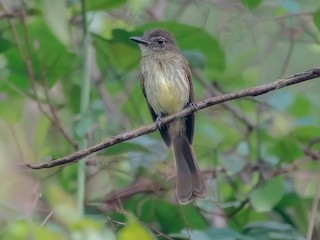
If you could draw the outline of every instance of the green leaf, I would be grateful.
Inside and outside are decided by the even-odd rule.
[[[34,138],[34,149],[36,149],[38,157],[39,156],[44,156],[48,154],[50,152],[51,148],[51,147],[46,140],[48,136],[48,131],[50,126],[50,122],[48,118],[46,116],[42,115],[40,115],[40,116],[37,120],[37,124],[35,129]]]
[[[127,225],[125,226],[119,230],[118,237],[119,240],[133,240],[137,239],[142,240],[151,240],[155,239],[153,237],[146,228],[141,225],[135,217],[129,215]]]
[[[174,234],[170,234],[170,237],[174,237],[176,240],[176,238],[181,239],[179,238],[186,239],[195,240],[199,239],[204,240],[208,240],[212,239],[205,233],[201,231],[194,230],[194,231],[187,230],[184,230],[180,233]],[[222,238],[218,238],[216,239],[223,240],[223,238]],[[216,236],[213,237],[216,238]]]
[[[254,240],[281,240],[302,240],[304,239],[301,234],[298,233],[296,229],[294,229],[291,225],[282,223],[280,222],[265,221],[263,222],[255,222],[248,225],[244,228],[243,232],[245,232],[247,237],[248,236],[252,236]]]
[[[4,38],[0,37],[0,53],[3,53],[4,52],[10,48],[14,46],[14,45],[11,41],[7,40]]]
[[[204,69],[207,64],[206,58],[204,54],[202,52],[198,51],[194,51],[190,50],[192,51],[182,51],[182,53],[186,58],[191,66],[198,68]]]
[[[74,124],[74,129],[73,129],[75,136],[79,139],[81,139],[85,137],[85,136],[90,130],[94,124],[95,121],[94,120],[93,116],[89,113],[88,113],[84,115]]]
[[[5,101],[3,100],[0,101],[0,118],[4,119],[7,123],[15,123],[21,120],[22,113],[22,109],[23,99],[19,97],[8,97]],[[4,97],[7,98],[7,96]]]
[[[31,235],[33,240],[39,240],[44,239],[48,240],[63,239],[67,239],[55,229],[53,228],[46,228],[35,223],[31,222],[28,220],[25,220],[21,221],[13,221],[9,222],[9,224],[6,228],[1,231],[5,233],[0,235],[4,238],[0,238],[4,240],[19,239],[26,239],[30,238]]]
[[[54,209],[55,215],[57,219],[65,224],[70,227],[72,225],[76,223],[80,220],[80,216],[77,211],[76,206],[75,200],[68,194],[61,189],[58,185],[49,185],[51,186],[47,186],[45,195],[48,202],[50,206]]]
[[[227,172],[228,175],[233,175],[238,173],[247,165],[246,156],[241,156],[240,154],[236,153],[232,153],[230,154],[224,154],[220,156],[219,155],[220,162],[223,167]]]
[[[122,153],[135,152],[133,151],[144,152],[149,152],[149,150],[143,146],[144,145],[128,142],[125,142],[117,144],[116,145],[111,147],[107,149],[106,149],[105,153],[109,155],[117,155]]]
[[[103,10],[110,9],[121,6],[122,5],[125,3],[126,3],[127,0],[86,0],[86,6],[87,10]]]
[[[62,169],[61,173],[59,174],[60,178],[59,180],[60,180],[61,185],[65,190],[70,191],[75,191],[77,187],[77,174],[78,174],[77,170],[77,166],[78,165],[75,164],[71,165]]]
[[[316,26],[318,29],[319,32],[320,30],[320,9],[316,11],[313,15],[313,21]]]
[[[301,142],[305,141],[309,141],[311,138],[315,138],[319,136],[320,128],[319,126],[315,126],[309,125],[311,126],[303,126],[294,128],[290,133],[290,137],[301,141]]]
[[[284,194],[284,182],[283,177],[279,176],[263,183],[260,187],[254,190],[253,191],[250,196],[250,200],[252,205],[256,211],[261,212],[265,212],[269,211],[280,201]]]
[[[129,32],[122,30],[117,29],[112,31],[113,38],[112,40],[108,40],[100,36],[94,35],[93,41],[96,48],[97,60],[99,66],[104,69],[106,65],[111,65],[111,69],[114,70],[113,76],[108,76],[109,81],[111,79],[115,79],[123,74],[127,74],[128,70],[138,66],[140,59],[140,53],[130,46],[131,42],[130,43],[129,37],[131,36]]]
[[[237,239],[242,240],[244,239],[241,234],[231,229],[227,228],[209,228],[211,229],[207,230],[208,236],[210,236],[210,239],[228,240],[235,240]]]
[[[6,68],[10,71],[10,75],[8,77],[8,85],[12,85],[20,90],[25,90],[28,88],[30,81],[28,77],[23,59],[21,59],[20,55],[17,48],[11,48],[4,53],[5,58],[6,56],[7,64]]]
[[[69,46],[71,41],[70,34],[69,25],[68,21],[66,4],[66,0],[57,0],[53,2],[54,1],[48,0],[41,0],[41,5],[43,13],[43,15],[45,19],[47,24],[52,31],[55,36],[65,45]]]
[[[258,6],[262,1],[263,0],[241,0],[242,3],[250,9],[252,9]]]
[[[297,94],[293,102],[290,107],[290,113],[291,113],[296,116],[302,118],[308,116],[312,110],[312,105],[310,99],[304,94],[299,95]]]
[[[288,136],[280,138],[276,138],[268,139],[266,143],[265,142],[266,156],[275,158],[272,160],[279,159],[275,163],[279,161],[287,163],[290,163],[299,158],[303,156],[303,152],[302,154],[300,147],[297,144],[297,143],[296,139],[292,138],[292,134],[288,135]]]
[[[59,80],[67,77],[66,81],[70,81],[70,72],[74,71],[74,65],[77,63],[75,54],[73,53],[63,45],[49,29],[43,18],[39,17],[34,18],[28,25],[28,34],[30,42],[33,43],[30,53],[29,58],[32,63],[32,65],[34,76],[36,81],[46,80],[49,88]],[[10,72],[9,81],[15,85],[20,89],[24,89],[28,86],[30,79],[27,73],[24,62],[16,48],[12,48],[4,53],[8,63],[7,66]],[[22,23],[17,23],[16,26],[17,34],[23,36],[24,32]],[[25,46],[22,44],[23,51],[25,51]]]

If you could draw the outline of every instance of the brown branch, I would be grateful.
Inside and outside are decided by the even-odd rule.
[[[285,61],[281,70],[280,77],[283,77],[289,65],[290,60],[292,55],[295,43],[295,33],[291,32],[290,37],[290,43],[289,47],[288,52],[286,55]]]
[[[313,151],[307,148],[306,148],[302,150],[304,151],[303,152],[308,156],[309,156],[315,160],[320,159],[320,153],[316,152]]]
[[[30,42],[29,38],[26,24],[27,20],[26,18],[27,18],[25,10],[23,8],[22,13],[22,20],[23,26],[24,40],[26,44],[26,55],[24,60],[28,75],[31,81],[31,86],[33,90],[36,102],[40,111],[42,112],[59,131],[72,146],[76,149],[77,149],[77,143],[75,143],[72,139],[66,132],[61,125],[59,121],[55,121],[55,118],[50,116],[43,108],[38,95],[36,85],[36,78],[33,69],[31,58],[31,53]]]
[[[172,184],[167,184],[167,182],[162,180],[156,181],[152,181],[148,179],[144,178],[140,178],[135,182],[128,186],[117,191],[109,193],[104,199],[102,204],[98,207],[102,211],[108,211],[118,209],[122,202],[131,197],[135,195],[140,193],[147,194],[158,194],[164,191],[167,191],[175,187],[175,180],[173,176],[170,180]],[[308,152],[308,156],[298,159],[294,161],[290,164],[281,166],[277,168],[268,170],[262,174],[266,175],[265,179],[271,179],[278,176],[292,173],[299,170],[299,167],[311,161],[319,161],[320,157],[318,154],[307,149],[303,149],[304,152]],[[207,179],[215,179],[216,177],[226,173],[226,170],[223,168],[216,168],[202,171],[203,176]],[[225,214],[221,215],[229,218],[235,215],[248,204],[249,197],[244,198],[238,206],[230,212]],[[258,171],[262,171],[261,164],[250,165],[250,172]],[[256,188],[260,183],[260,179],[252,189],[252,190]]]
[[[229,111],[234,117],[238,119],[246,125],[249,129],[253,129],[257,127],[255,123],[246,118],[246,116],[238,109],[226,102],[222,103],[221,103],[223,107]],[[192,69],[192,71],[193,75],[197,78],[201,85],[205,87],[209,93],[213,96],[218,96],[223,94],[219,89],[210,84],[210,82],[202,75],[200,71],[196,69]]]
[[[308,71],[295,74],[286,78],[279,79],[274,82],[254,87],[236,91],[231,93],[223,94],[224,95],[209,98],[196,103],[198,107],[190,106],[177,113],[164,118],[162,122],[164,125],[170,123],[176,119],[185,117],[196,111],[221,103],[227,102],[232,100],[249,96],[256,96],[291,85],[303,82],[311,79],[320,78],[320,68],[316,68]],[[26,163],[27,167],[34,169],[50,168],[56,166],[78,162],[82,158],[121,142],[138,137],[145,134],[156,131],[158,127],[157,123],[153,123],[153,124],[142,127],[126,133],[115,136],[102,142],[98,144],[57,159],[35,164]]]
[[[0,15],[0,19],[9,19],[19,17],[21,16],[21,12],[14,12],[10,13],[5,13]]]

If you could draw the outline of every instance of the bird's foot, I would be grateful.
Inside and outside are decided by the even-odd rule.
[[[162,116],[158,116],[155,121],[155,122],[158,126],[159,129],[163,128],[163,117]]]
[[[192,109],[195,111],[198,111],[199,109],[198,105],[194,102],[192,102],[187,105],[193,108]]]

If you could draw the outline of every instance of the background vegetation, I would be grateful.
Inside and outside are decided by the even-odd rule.
[[[254,98],[241,99],[212,107],[197,113],[194,146],[198,158],[208,180],[209,197],[182,207],[176,202],[172,188],[174,180],[172,153],[166,149],[158,133],[149,134],[111,147],[75,164],[40,170],[28,169],[24,163],[37,163],[60,157],[152,122],[140,89],[138,68],[140,57],[139,47],[129,41],[130,36],[142,34],[145,29],[161,27],[173,32],[183,53],[188,59],[194,71],[194,84],[197,101],[223,92],[229,92],[270,82],[282,77],[317,67],[320,62],[320,4],[318,0],[216,0],[212,1],[168,0],[0,0],[0,239],[157,239],[281,240],[320,239],[320,216],[318,212],[320,193],[320,125],[320,114],[319,80],[313,80]]]

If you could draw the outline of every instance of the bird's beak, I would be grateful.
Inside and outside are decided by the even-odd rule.
[[[150,42],[145,40],[141,37],[133,36],[135,37],[130,37],[130,41],[131,40],[138,43],[138,44],[142,44],[146,45],[150,44]]]

